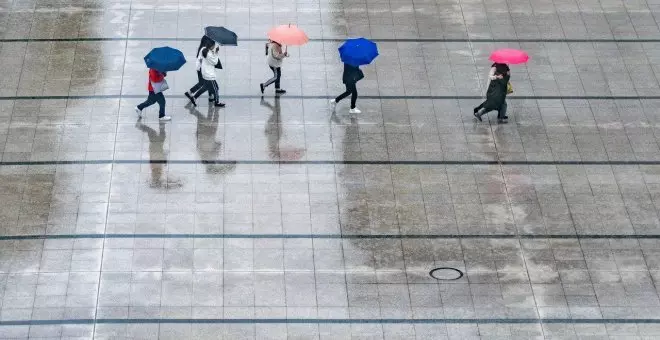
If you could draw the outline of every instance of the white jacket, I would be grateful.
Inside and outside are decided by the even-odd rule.
[[[206,58],[204,58],[202,53],[206,50],[206,48],[200,49],[201,64],[201,68],[202,78],[206,80],[216,80],[215,66],[218,62],[219,58],[217,53],[215,51],[215,45],[207,54]]]

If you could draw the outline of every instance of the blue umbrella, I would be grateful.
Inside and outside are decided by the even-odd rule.
[[[357,38],[355,39],[350,39],[346,41],[339,47],[339,51],[342,62],[353,66],[357,66],[369,64],[378,56],[378,51],[376,43],[364,38]]]
[[[151,50],[144,58],[147,67],[162,72],[174,71],[179,69],[187,62],[182,52],[176,49],[169,47],[159,47]]]

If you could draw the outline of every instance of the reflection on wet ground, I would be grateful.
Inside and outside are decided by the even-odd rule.
[[[660,336],[660,300],[658,296],[660,228],[659,57],[658,7],[648,2],[517,2],[508,5],[459,1],[401,2],[171,3],[135,1],[22,1],[0,1],[0,338],[324,339],[653,338]],[[181,49],[192,61],[204,25],[226,25],[239,35],[239,46],[221,48],[220,94],[227,108],[211,108],[203,97],[195,108],[182,95],[197,79],[193,62],[168,75],[167,112],[174,120],[159,123],[154,106],[138,121],[132,108],[145,97],[147,83],[143,57],[151,48],[165,44]],[[515,94],[508,99],[510,124],[476,123],[470,113],[484,92],[490,51],[498,47],[523,48],[533,57],[528,64],[512,66]],[[380,55],[359,84],[361,115],[350,115],[344,102],[333,111],[327,100],[343,90],[337,46],[349,35],[377,38]],[[265,33],[273,24],[296,23],[313,39],[304,47],[289,47],[281,81],[288,94],[262,97],[257,84],[271,75],[263,56]]]

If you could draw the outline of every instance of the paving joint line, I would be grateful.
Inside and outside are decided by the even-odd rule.
[[[611,165],[660,165],[660,160],[605,160],[601,161],[593,160],[567,160],[545,161],[507,160],[431,160],[427,161],[417,160],[301,160],[294,161],[280,160],[196,160],[138,159],[98,159],[96,160],[49,160],[27,161],[0,161],[0,166],[37,166],[60,165],[93,165],[116,164],[143,164],[206,165],[210,164],[225,165],[499,165],[503,166],[524,165]]]
[[[258,318],[212,319],[168,318],[157,319],[159,318],[111,319],[71,319],[49,320],[22,320],[0,321],[0,326],[34,326],[39,325],[94,324],[660,324],[660,319],[616,319],[612,318],[595,319],[591,318],[577,319],[547,318],[472,318],[460,319],[456,318],[420,319],[329,319],[308,318]]]
[[[660,95],[626,96],[604,95],[580,96],[542,95],[537,96],[533,95],[514,95],[507,96],[507,100],[660,100]],[[108,95],[40,95],[18,96],[0,96],[0,100],[4,101],[9,100],[66,100],[89,99],[143,99],[145,94],[110,94]],[[374,99],[393,100],[398,99],[421,100],[481,100],[484,96],[476,95],[360,95],[360,99]],[[303,95],[288,94],[277,97],[280,99],[330,99],[335,97],[330,95]],[[228,94],[221,97],[231,99],[259,99],[264,98],[264,96],[256,94]],[[188,99],[183,95],[167,95],[166,98],[183,99]],[[267,96],[266,97],[271,98],[274,96]]]
[[[153,233],[138,233],[134,234],[126,233],[100,233],[96,234],[36,234],[0,235],[0,241],[27,240],[70,239],[146,239],[154,238],[175,239],[372,239],[376,240],[381,239],[505,239],[660,239],[660,234],[225,234],[221,233],[209,234],[201,234],[183,233],[175,234]]]
[[[660,42],[660,39],[640,38],[368,38],[376,42],[408,42],[431,43],[497,43],[595,43],[655,43]],[[0,39],[0,42],[6,43],[27,42],[87,42],[112,41],[199,41],[201,37],[66,37],[62,38],[10,38]],[[334,38],[317,38],[309,38],[309,42],[343,42],[350,37]],[[264,42],[266,38],[239,38],[238,42]]]

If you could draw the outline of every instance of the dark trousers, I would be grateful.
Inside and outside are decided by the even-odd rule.
[[[200,97],[203,93],[207,91],[205,84],[206,82],[203,78],[201,72],[202,71],[197,71],[198,81],[198,83],[193,86],[189,91],[190,94],[196,99]],[[209,94],[209,99],[213,98],[211,94]]]
[[[497,118],[499,119],[503,119],[506,115],[507,109],[507,104],[505,100],[502,105],[499,109]],[[479,105],[474,109],[478,112],[482,109],[483,109],[486,102],[485,100],[484,102]],[[481,113],[479,114],[483,115],[491,111],[493,111],[488,109]]]
[[[263,84],[264,88],[267,87],[273,83],[275,83],[275,88],[278,89],[280,88],[281,71],[281,67],[275,67],[269,66],[270,68],[273,72],[273,77],[268,80]]]
[[[195,98],[198,98],[203,92],[208,91],[209,93],[209,98],[214,98],[214,100],[217,104],[219,102],[218,91],[219,93],[219,88],[217,82],[214,80],[203,80],[204,82],[204,87],[200,88],[194,95]]]
[[[356,83],[347,83],[346,85],[345,83],[346,89],[346,91],[338,96],[335,100],[337,103],[348,96],[351,95],[351,109],[353,109],[356,107],[356,103],[358,95],[357,89],[356,87]]]
[[[143,109],[152,105],[155,103],[159,103],[159,117],[161,117],[165,116],[165,107],[166,101],[164,96],[162,92],[158,93],[154,93],[153,91],[149,91],[149,94],[147,100],[137,106],[139,110],[143,110]]]
[[[198,83],[195,84],[189,91],[190,94],[194,94],[201,89],[205,88],[204,87],[204,80],[202,76],[201,71],[198,70],[197,73]]]

